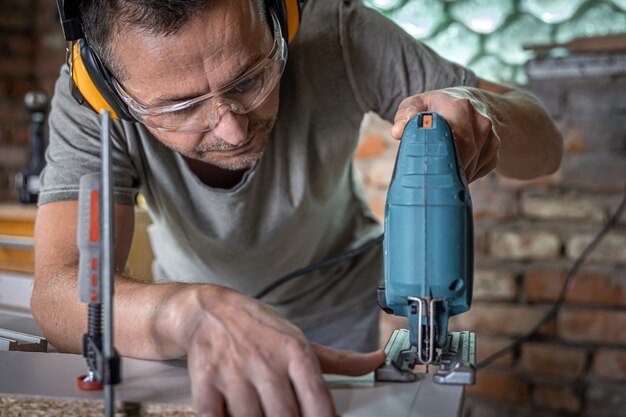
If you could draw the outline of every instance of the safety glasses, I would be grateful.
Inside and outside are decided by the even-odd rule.
[[[203,132],[211,130],[218,124],[221,117],[227,110],[237,114],[245,114],[252,111],[265,101],[281,78],[287,58],[287,50],[286,43],[282,36],[279,22],[273,10],[270,10],[274,32],[274,43],[270,53],[241,76],[219,89],[192,99],[155,106],[146,106],[138,101],[125,91],[119,82],[113,78],[113,84],[118,94],[127,105],[131,114],[140,122],[157,130],[183,132]]]

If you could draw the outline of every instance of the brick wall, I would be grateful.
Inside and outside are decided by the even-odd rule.
[[[58,23],[55,2],[42,0],[3,0],[0,4],[0,201],[17,200],[14,184],[14,174],[28,164],[28,142],[29,114],[23,103],[23,97],[29,91],[40,88],[50,96],[53,90],[53,82],[64,59],[64,44]]]
[[[471,185],[476,231],[476,252],[475,293],[471,310],[453,320],[452,328],[476,331],[479,361],[527,331],[544,315],[559,292],[567,269],[600,229],[620,200],[626,180],[626,77],[618,78],[531,82],[527,87],[540,97],[557,121],[565,140],[565,153],[561,168],[553,175],[530,181],[513,181],[493,173]],[[610,233],[579,272],[561,311],[533,340],[479,372],[477,385],[467,388],[465,417],[510,416],[622,416],[626,407],[626,216],[616,229]],[[372,116],[364,125],[362,140],[356,159],[372,209],[382,218],[387,185],[392,171],[397,144],[388,137],[388,125]],[[386,333],[404,321],[386,316],[381,321]]]

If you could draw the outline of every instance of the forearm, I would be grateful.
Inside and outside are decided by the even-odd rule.
[[[115,345],[120,355],[148,359],[171,359],[186,355],[185,342],[185,334],[194,323],[187,322],[193,318],[190,309],[196,308],[195,293],[199,286],[180,283],[153,284],[136,281],[116,274],[115,279],[114,312],[114,339]],[[31,305],[33,314],[49,341],[60,351],[79,353],[82,348],[82,337],[87,328],[87,305],[80,302],[77,295],[76,268],[67,267],[56,273],[54,280],[46,280],[46,287],[35,285]],[[205,285],[202,292],[220,291],[217,287]]]
[[[541,103],[532,94],[519,90],[512,90],[502,93],[497,93],[479,89],[470,89],[476,99],[484,104],[493,123],[494,130],[501,142],[498,163],[496,167],[497,172],[504,176],[520,179],[530,179],[535,177],[552,173],[557,169],[560,163],[562,151],[562,137],[548,113]]]

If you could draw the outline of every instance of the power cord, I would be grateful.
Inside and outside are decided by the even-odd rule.
[[[535,335],[547,323],[552,320],[563,304],[567,293],[573,283],[575,275],[590,254],[602,240],[607,233],[616,225],[623,212],[626,207],[626,183],[625,186],[625,193],[617,209],[602,229],[581,253],[568,271],[566,278],[558,297],[553,304],[551,308],[541,320],[529,331],[515,340],[509,345],[494,353],[477,364],[477,369],[481,369],[487,366],[500,357],[518,348]]]
[[[377,237],[368,241],[360,246],[335,257],[324,260],[307,266],[294,271],[273,282],[253,297],[259,300],[277,288],[294,279],[319,269],[331,266],[359,255],[367,251],[373,247],[379,244],[383,241],[383,233]]]

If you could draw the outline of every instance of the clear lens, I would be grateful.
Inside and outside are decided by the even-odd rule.
[[[246,114],[258,107],[269,95],[277,84],[283,72],[285,61],[281,59],[273,61],[256,73],[250,75],[246,78],[241,80],[231,88],[216,96],[209,97],[205,99],[165,111],[148,114],[137,114],[141,121],[147,125],[160,130],[188,132],[200,132],[213,129],[226,110],[239,114]]]
[[[265,101],[279,81],[281,77],[286,63],[287,53],[286,43],[282,37],[278,20],[273,11],[271,13],[274,24],[274,44],[270,54],[241,77],[222,89],[184,102],[161,106],[151,107],[143,105],[127,94],[119,83],[114,79],[114,85],[118,93],[128,106],[130,111],[137,120],[158,130],[188,132],[201,132],[213,129],[227,110],[239,114],[249,113]]]

